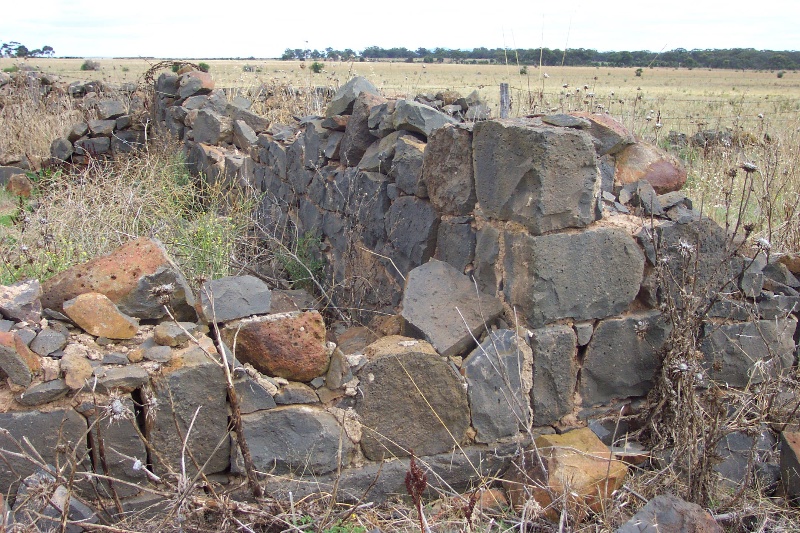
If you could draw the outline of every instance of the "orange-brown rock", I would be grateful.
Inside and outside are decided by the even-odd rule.
[[[119,307],[122,312],[135,317],[156,319],[165,316],[163,306],[151,291],[154,287],[172,284],[173,290],[169,302],[180,318],[184,317],[195,318],[193,307],[194,297],[185,280],[180,274],[164,248],[158,241],[142,237],[125,244],[109,254],[72,267],[48,280],[42,285],[42,307],[61,311],[64,302],[84,293],[95,292],[106,296]]]
[[[282,377],[292,381],[307,382],[326,373],[329,363],[330,355],[325,342],[325,329],[323,319],[317,311],[300,313],[289,313],[261,316],[234,322],[227,324],[221,333],[228,346],[233,347],[235,338],[235,357],[243,363],[249,363],[262,373],[272,376]]]
[[[377,340],[377,336],[368,327],[350,327],[338,336],[338,344],[341,351],[345,354],[363,353],[366,346]]]
[[[21,174],[12,175],[9,179],[6,188],[7,192],[19,197],[30,198],[33,189],[33,185],[30,179],[26,175],[21,173]]]
[[[610,450],[589,428],[583,428],[560,435],[543,435],[534,440],[542,462],[536,456],[534,451],[525,452],[525,462],[517,460],[504,476],[503,485],[514,507],[520,510],[531,497],[544,509],[547,517],[554,520],[560,516],[561,504],[553,501],[566,495],[569,506],[579,510],[588,507],[595,511],[600,511],[602,502],[621,486],[627,473],[627,467],[623,462],[612,459]],[[545,471],[540,467],[543,462]]]
[[[382,337],[365,348],[364,353],[370,361],[388,355],[393,355],[407,353],[419,352],[432,355],[438,355],[435,349],[430,343],[426,341],[398,335],[390,335],[392,336]]]
[[[792,254],[786,254],[779,257],[778,260],[781,263],[786,266],[789,271],[796,276],[800,276],[800,253],[796,253]]]
[[[132,339],[138,330],[138,321],[127,315],[123,314],[109,298],[99,293],[85,293],[63,303],[63,310],[68,317],[86,332],[98,337],[105,337],[111,339]]]
[[[572,116],[584,118],[590,121],[591,125],[589,132],[593,137],[596,150],[599,156],[610,154],[615,154],[622,150],[627,146],[635,143],[635,138],[628,129],[610,115],[606,114],[594,114],[587,112],[572,112]]]
[[[64,374],[66,384],[71,390],[80,390],[92,376],[93,369],[87,358],[82,353],[76,352],[66,352],[61,361],[61,369]]]
[[[616,162],[615,183],[623,185],[646,179],[655,190],[659,194],[680,190],[686,181],[687,173],[681,161],[677,158],[649,144],[641,142],[629,145],[616,156]]]
[[[8,377],[11,382],[22,387],[27,387],[31,384],[32,376],[41,370],[40,358],[27,347],[22,339],[14,332],[0,332],[0,374]]]

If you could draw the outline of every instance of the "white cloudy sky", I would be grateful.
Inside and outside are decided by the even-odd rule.
[[[599,50],[668,50],[676,48],[748,48],[782,50],[800,50],[800,0],[594,0],[506,0],[502,2],[392,2],[388,0],[319,1],[236,0],[232,2],[141,0],[37,0],[33,3],[5,0],[0,8],[0,42],[18,41],[33,49],[50,44],[58,55],[90,57],[132,56],[179,57],[279,57],[285,48],[351,48],[358,51],[368,46],[446,48],[505,47],[593,48]]]

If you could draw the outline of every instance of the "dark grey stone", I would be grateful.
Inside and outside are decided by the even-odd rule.
[[[0,463],[4,464],[0,471],[0,491],[4,494],[14,494],[18,481],[36,472],[36,466],[29,461],[10,455],[6,452],[20,453],[20,449],[13,440],[20,443],[23,437],[27,437],[33,447],[42,457],[47,464],[65,464],[74,449],[78,462],[78,468],[82,470],[86,449],[86,438],[87,424],[85,419],[71,408],[56,408],[45,412],[33,411],[0,413],[0,426],[9,432],[5,434],[0,434]]]
[[[467,382],[472,424],[477,433],[475,440],[481,443],[490,443],[505,437],[516,435],[520,430],[528,427],[530,414],[529,395],[531,391],[532,363],[531,348],[512,330],[498,330],[490,333],[489,337],[464,360],[462,369]]]
[[[131,365],[120,367],[105,367],[100,371],[94,373],[97,377],[97,390],[102,393],[109,393],[115,390],[119,392],[126,393],[140,388],[149,381],[149,376],[146,370],[139,366]]]
[[[356,410],[362,421],[362,434],[361,445],[366,457],[372,460],[381,460],[385,458],[410,456],[411,452],[420,456],[450,451],[464,440],[469,424],[469,414],[467,397],[461,379],[451,367],[439,357],[429,354],[412,352],[408,353],[386,355],[366,364],[359,373],[361,395],[357,399]]]
[[[743,387],[749,384],[757,384],[775,375],[783,369],[791,368],[794,363],[795,342],[793,338],[798,321],[793,315],[783,319],[755,321],[725,325],[707,323],[704,328],[704,338],[700,348],[705,356],[705,365],[711,378],[734,387]]]
[[[536,234],[572,227],[584,227],[599,218],[596,197],[599,191],[600,179],[594,147],[589,134],[573,129],[558,129],[533,125],[526,119],[481,122],[474,126],[473,155],[477,199],[487,217],[520,223]]]
[[[476,237],[475,258],[475,268],[474,275],[480,290],[493,295],[497,290],[497,277],[495,269],[499,256],[500,248],[500,232],[495,228],[487,224],[482,227],[477,233]]]
[[[163,346],[155,345],[156,346],[151,346],[143,350],[143,357],[147,360],[162,363],[167,363],[173,358],[173,352],[171,348],[167,346]]]
[[[332,131],[328,136],[323,152],[324,156],[328,159],[338,160],[340,157],[340,149],[342,140],[344,136],[344,132],[338,131]]]
[[[80,139],[74,143],[74,153],[78,155],[88,155],[92,156],[101,155],[109,152],[111,143],[109,137],[95,137],[97,138],[84,139]]]
[[[185,353],[165,370],[164,374],[152,380],[153,390],[156,402],[148,402],[146,409],[147,435],[150,442],[159,453],[153,460],[155,473],[160,476],[167,472],[165,461],[175,471],[180,471],[183,442],[190,424],[197,414],[192,430],[188,436],[187,447],[200,466],[206,464],[204,471],[210,473],[225,471],[229,467],[230,443],[228,436],[228,415],[227,394],[222,367],[211,360],[197,347]],[[187,474],[192,475],[196,471],[193,461],[186,455]],[[180,434],[176,434],[176,426],[180,428]]]
[[[88,125],[84,122],[73,124],[67,135],[67,139],[72,143],[88,134]]]
[[[247,109],[236,106],[232,113],[230,113],[230,109],[228,108],[229,113],[234,121],[242,121],[246,124],[257,134],[265,132],[270,126],[269,121],[265,118],[257,115]]]
[[[360,170],[371,172],[379,172],[387,175],[392,167],[393,159],[395,155],[398,139],[404,136],[408,136],[407,132],[400,131],[394,132],[381,139],[374,141],[367,149],[357,166]]]
[[[62,378],[29,386],[22,394],[17,397],[17,402],[26,406],[38,406],[53,401],[66,395],[70,389]]]
[[[405,130],[422,134],[429,137],[433,131],[447,124],[454,124],[458,122],[451,117],[429,106],[416,102],[408,100],[398,100],[395,105],[395,109],[392,118],[392,124],[395,130]]]
[[[239,402],[240,410],[241,414],[249,414],[258,411],[276,408],[276,403],[272,396],[259,384],[254,380],[247,377],[243,379],[235,381],[234,384],[237,398]]]
[[[346,127],[340,148],[340,159],[346,166],[356,166],[364,155],[367,149],[377,138],[368,129],[368,119],[371,108],[384,102],[384,98],[367,93],[362,93],[357,97],[353,109],[353,113]]]
[[[321,409],[305,406],[288,406],[242,415],[245,438],[250,448],[254,464],[257,470],[283,474],[290,473],[320,475],[335,471],[340,465],[339,461],[346,465],[354,449],[353,444],[343,428],[333,415]]]
[[[574,394],[578,368],[575,331],[565,325],[555,325],[533,330],[530,342],[533,355],[533,388],[531,392],[531,401],[533,408],[533,421],[535,426],[554,424],[564,416],[572,412],[574,405]]]
[[[467,215],[474,210],[476,199],[472,147],[472,131],[466,127],[445,126],[430,135],[425,151],[423,170],[423,179],[431,202],[440,214],[459,215]]]
[[[463,274],[468,265],[472,263],[475,257],[476,233],[469,220],[443,220],[439,226],[436,252],[434,257],[449,264]]]
[[[96,406],[97,415],[90,417],[92,442],[92,459],[95,471],[128,483],[113,482],[114,489],[120,498],[125,498],[136,494],[141,490],[137,487],[148,483],[144,470],[148,459],[145,446],[138,434],[134,403],[130,397],[111,398],[106,406]],[[98,488],[104,496],[111,497],[111,492],[107,481],[98,481]]]
[[[0,314],[4,317],[16,321],[25,321],[31,323],[38,323],[41,318],[42,308],[40,298],[42,293],[40,281],[34,279],[19,281],[7,286],[0,286]]]
[[[314,390],[306,384],[297,382],[292,382],[281,387],[278,393],[274,397],[275,403],[279,405],[310,404],[319,403],[319,398]]]
[[[426,144],[412,136],[403,136],[397,142],[394,156],[389,174],[395,181],[398,189],[406,194],[415,195],[422,197],[420,183],[423,172],[423,160]],[[425,191],[425,195],[427,195],[427,189],[422,187]]]
[[[173,289],[169,303],[173,313],[178,320],[196,320],[197,316],[194,307],[194,293],[187,281],[181,273],[175,264],[158,268],[153,274],[141,277],[137,283],[137,287],[116,304],[120,311],[132,317],[143,319],[160,319],[166,316],[163,304],[157,298],[153,298],[153,289],[160,286],[172,285]]]
[[[720,475],[724,483],[730,487],[739,487],[747,481],[749,476],[754,473],[754,465],[761,463],[769,462],[773,449],[776,445],[776,440],[767,428],[763,428],[755,437],[742,432],[730,433],[724,436],[717,445],[715,451],[721,462],[714,465],[713,470]],[[756,481],[750,477],[750,482]]]
[[[587,345],[590,341],[592,337],[594,330],[594,325],[590,322],[583,322],[579,323],[575,323],[573,327],[575,331],[578,346],[583,346]]]
[[[784,488],[785,495],[791,502],[795,503],[800,502],[800,432],[794,431],[785,431],[781,433],[780,454],[780,462],[781,478]]]
[[[233,143],[242,150],[249,151],[250,147],[256,144],[258,140],[258,138],[254,130],[245,122],[241,120],[233,121]]]
[[[267,284],[254,276],[246,275],[226,277],[204,283],[203,288],[200,292],[200,300],[203,317],[207,322],[225,322],[253,315],[269,313],[271,304],[271,293]]]
[[[744,295],[750,298],[757,298],[760,294],[764,285],[764,277],[763,270],[767,265],[767,260],[766,255],[762,252],[758,252],[754,258],[743,258],[743,269],[739,281],[739,285]]]
[[[372,134],[377,137],[381,138],[395,131],[392,121],[396,100],[391,100],[371,108],[368,122],[368,126]]]
[[[386,234],[390,249],[388,254],[392,259],[403,275],[407,274],[410,270],[422,264],[432,256],[435,250],[439,221],[438,215],[430,203],[412,196],[403,196],[393,202],[385,219]]]
[[[784,318],[791,314],[800,314],[800,297],[796,296],[791,296],[768,294],[762,292],[762,294],[757,303],[757,307],[759,315],[762,319],[769,320]]]
[[[313,177],[313,172],[306,168],[305,163],[305,133],[300,133],[292,144],[287,147],[286,152],[286,178],[292,190],[297,194],[304,194],[311,182]]]
[[[786,265],[772,260],[772,257],[770,263],[764,267],[763,272],[765,277],[784,285],[797,289],[800,288],[800,280],[790,272]]]
[[[96,104],[96,108],[99,119],[103,120],[116,119],[121,116],[126,114],[127,110],[122,101],[111,99],[103,99]]]
[[[474,346],[474,336],[480,335],[502,312],[502,306],[499,300],[486,294],[477,294],[475,286],[469,278],[446,263],[433,259],[426,264],[416,268],[409,273],[403,298],[401,315],[406,322],[418,330],[434,347],[438,353],[444,356],[453,356],[462,354]]]
[[[685,502],[676,496],[668,494],[656,496],[627,522],[617,529],[615,533],[672,533],[695,532],[722,533],[723,529],[719,526],[709,513],[697,504]]]
[[[73,155],[73,145],[67,138],[57,138],[52,141],[50,149],[50,154],[52,158],[62,161],[67,161]]]
[[[145,144],[145,131],[130,130],[117,132],[115,133],[111,140],[111,147],[113,152],[117,154],[122,153],[129,153],[144,148]]]
[[[123,130],[129,128],[132,124],[132,117],[129,115],[123,115],[116,118],[115,125],[115,130]]]
[[[666,340],[672,327],[661,318],[660,312],[655,311],[604,320],[599,323],[588,346],[581,373],[580,391],[585,406],[606,403],[615,398],[623,398],[646,395],[652,387],[655,373],[659,364],[659,350]]]
[[[355,99],[363,92],[379,96],[379,92],[372,83],[365,78],[361,77],[354,77],[339,88],[326,109],[326,117],[331,117],[335,115],[346,115],[352,113]]]
[[[585,129],[590,128],[592,123],[588,120],[584,118],[572,116],[567,114],[555,114],[553,115],[546,115],[541,117],[542,122],[553,126],[570,128]]]
[[[323,167],[326,163],[326,159],[325,152],[329,131],[322,126],[322,119],[315,119],[308,121],[305,125],[304,135],[305,141],[304,164],[307,169],[313,170]]]
[[[390,204],[387,192],[388,179],[384,175],[373,172],[359,172],[352,178],[352,192],[345,212],[353,215],[360,227],[359,235],[366,246],[373,249],[386,240],[386,230],[385,223]]]
[[[125,354],[118,352],[112,352],[110,353],[104,354],[102,361],[102,365],[128,365],[130,362],[128,358]]]
[[[194,138],[195,142],[216,145],[223,143],[231,143],[233,136],[233,126],[230,118],[219,114],[209,109],[200,109],[194,122],[193,127]]]
[[[113,133],[116,124],[116,120],[90,120],[88,123],[89,133],[91,137],[111,137]]]
[[[564,318],[584,320],[607,317],[622,312],[636,297],[643,277],[644,257],[633,238],[623,231],[615,228],[600,227],[575,234],[555,234],[533,237],[517,232],[505,232],[505,293],[507,302],[518,307],[532,326],[537,327]]]

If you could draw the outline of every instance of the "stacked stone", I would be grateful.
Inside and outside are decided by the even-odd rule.
[[[136,88],[135,84],[126,84],[118,90],[107,87],[100,82],[72,82],[67,88],[68,94],[79,101],[78,105],[93,119],[74,124],[65,135],[52,141],[50,151],[51,159],[56,162],[70,162],[76,164],[85,164],[93,158],[104,158],[114,154],[129,153],[145,147],[147,123],[144,102],[140,95],[135,93]]]

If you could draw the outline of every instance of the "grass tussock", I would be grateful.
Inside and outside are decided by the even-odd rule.
[[[256,197],[240,194],[234,197],[218,188],[198,187],[186,168],[177,145],[154,143],[149,150],[130,157],[111,161],[93,160],[84,168],[64,168],[32,174],[36,186],[33,200],[14,206],[8,225],[0,226],[0,253],[3,263],[0,279],[3,284],[31,277],[43,280],[72,265],[109,252],[136,236],[147,236],[161,240],[189,279],[200,277],[211,279],[229,274],[232,262],[245,242]],[[14,204],[7,199],[6,208]]]

